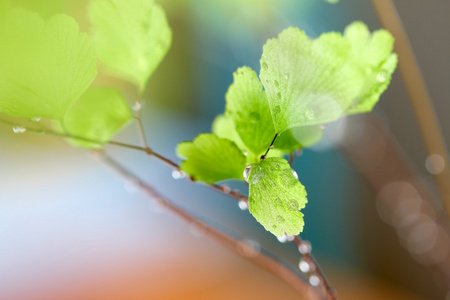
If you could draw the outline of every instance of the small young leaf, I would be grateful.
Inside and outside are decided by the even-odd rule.
[[[305,188],[297,179],[293,174],[293,171],[285,159],[275,157],[266,159],[257,164],[250,165],[250,171],[247,180],[249,184],[249,211],[265,228],[276,236],[291,235],[298,235],[303,229],[304,224],[303,215],[299,210],[305,207],[307,201]]]
[[[247,150],[257,156],[259,156],[265,152],[269,146],[275,135],[275,131],[272,118],[266,96],[261,83],[256,74],[250,67],[241,67],[233,74],[234,82],[229,88],[226,95],[226,108],[225,113],[227,117],[233,120],[237,132],[245,145]]]
[[[380,96],[387,88],[397,64],[397,55],[392,53],[394,40],[391,34],[385,30],[377,30],[371,35],[366,25],[361,22],[355,22],[346,27],[344,34],[345,38],[349,40],[351,44],[351,55],[350,57],[354,64],[360,68],[361,77],[366,79],[360,91],[353,104],[346,112],[348,114],[362,113],[371,111],[374,106],[378,101]]]
[[[275,141],[274,145],[275,149],[279,149],[289,153],[299,149],[303,149],[311,146],[315,144],[321,140],[323,136],[323,130],[322,125],[312,125],[310,126],[294,127],[283,132],[279,135]]]
[[[70,135],[87,139],[88,140],[97,141],[100,143],[94,143],[79,139],[70,139],[71,142],[77,146],[88,148],[98,148],[102,147],[104,143],[108,142],[113,135],[129,122],[132,118],[132,114],[128,104],[122,95],[118,90],[106,88],[92,88],[87,91],[71,108],[66,114],[62,122],[64,131]]]
[[[183,142],[178,145],[177,150],[178,155],[187,159],[181,163],[181,169],[196,180],[211,183],[227,179],[243,179],[243,172],[246,166],[246,160],[244,155],[234,142],[221,138],[214,134],[200,134],[191,142]]]
[[[0,39],[2,43],[0,50],[0,110],[9,115],[29,118],[34,117],[44,117],[52,119],[61,119],[70,107],[86,90],[97,75],[95,51],[91,39],[85,34],[79,32],[79,26],[72,18],[65,15],[57,15],[45,22],[36,14],[20,9],[12,9],[0,22]]]
[[[355,68],[348,63],[350,52],[350,43],[338,33],[325,33],[315,40],[310,40],[305,33],[297,28],[289,28],[281,32],[278,38],[268,40],[263,49],[260,76],[266,91],[275,126],[276,132],[280,133],[286,129],[298,126],[320,124],[332,121],[342,116],[344,111],[349,107],[357,95],[361,87],[363,79]]]
[[[172,34],[163,9],[152,0],[93,0],[89,8],[89,17],[93,27],[95,42],[99,59],[108,69],[110,73],[135,84],[143,91],[147,81],[166,54],[170,47],[172,39]]]

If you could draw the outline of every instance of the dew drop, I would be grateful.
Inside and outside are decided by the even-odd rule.
[[[247,210],[248,208],[248,203],[245,199],[241,199],[240,201],[239,199],[238,205],[241,210]]]
[[[292,173],[295,179],[298,180],[298,175],[296,171],[294,170],[293,169]]]
[[[287,241],[287,236],[285,235],[281,235],[283,236],[278,236],[277,238],[280,243],[286,243]]]
[[[299,209],[298,201],[297,201],[294,199],[292,199],[290,203],[291,206],[296,209]]]
[[[175,179],[182,179],[186,177],[186,173],[182,172],[184,171],[177,170],[173,170],[171,174],[174,180]]]
[[[285,73],[284,77],[285,77],[286,80],[288,80],[290,76],[289,73]]]
[[[261,69],[267,70],[268,68],[268,66],[266,62],[262,62],[261,67],[263,68]]]
[[[248,239],[243,239],[245,240],[240,241],[237,246],[237,249],[240,254],[245,257],[255,257],[259,255],[261,250],[261,248],[260,244],[256,241]]]
[[[277,89],[279,86],[279,84],[277,80],[274,80],[274,84]]]
[[[275,116],[279,114],[281,111],[281,109],[279,105],[278,105],[274,107],[273,112]]]
[[[298,250],[300,254],[305,255],[303,254],[308,254],[312,251],[312,247],[310,243],[311,242],[306,241],[302,241],[298,247]]]
[[[231,192],[231,188],[227,185],[222,185],[221,188],[223,193],[228,194],[232,193]]]
[[[140,111],[142,107],[142,106],[140,102],[136,101],[132,107],[132,110],[136,112]]]
[[[377,80],[380,82],[385,82],[387,78],[387,72],[385,70],[381,70],[377,75]]]
[[[313,286],[318,286],[320,283],[320,278],[316,275],[311,275],[309,278],[309,283]]]
[[[260,121],[260,114],[257,112],[251,112],[249,116],[250,120],[252,123],[256,123]]]
[[[33,122],[37,122],[41,121],[41,118],[39,117],[35,117],[31,118],[31,121]]]
[[[309,120],[312,120],[314,117],[315,116],[313,111],[311,109],[307,109],[304,114],[305,118]]]
[[[299,264],[298,265],[301,272],[306,273],[310,272],[311,270],[310,264],[302,258],[299,262]]]
[[[19,126],[13,126],[13,132],[18,134],[20,133],[24,133],[26,130],[26,128]]]
[[[250,165],[246,167],[243,172],[243,176],[245,181],[248,182],[249,175],[251,170],[251,166]]]
[[[279,216],[276,217],[276,221],[280,223],[286,222],[285,221],[284,217],[283,217],[279,215]]]

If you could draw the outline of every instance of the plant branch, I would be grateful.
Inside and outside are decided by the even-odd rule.
[[[143,181],[109,156],[104,154],[100,155],[101,161],[120,175],[134,183],[142,192],[162,206],[186,222],[195,227],[206,235],[215,240],[230,250],[238,254],[243,247],[251,247],[251,245],[245,244],[241,241],[222,231],[209,225],[175,204],[161,195],[151,186]],[[318,290],[313,288],[303,279],[299,273],[288,267],[285,263],[266,251],[257,252],[253,247],[249,250],[252,255],[244,255],[245,259],[263,268],[277,277],[283,280],[297,291],[300,295],[308,295],[309,299],[323,299]]]
[[[319,284],[325,291],[327,295],[327,300],[336,300],[337,296],[336,292],[331,286],[324,273],[314,257],[311,253],[311,247],[310,243],[301,239],[300,236],[295,236],[293,242],[296,246],[300,253],[308,264],[310,269],[311,269],[311,273],[317,276],[319,280]]]
[[[445,210],[449,219],[450,217],[450,186],[448,183],[450,179],[449,157],[443,136],[438,123],[428,91],[410,44],[406,33],[394,4],[391,0],[372,0],[373,5],[383,26],[391,32],[396,39],[395,50],[398,54],[399,58],[399,67],[411,104],[413,108],[428,155],[436,154],[440,156],[444,163],[442,171],[434,175]]]

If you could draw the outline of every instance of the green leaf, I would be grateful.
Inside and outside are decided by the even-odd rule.
[[[172,35],[164,10],[152,0],[93,0],[89,8],[89,17],[93,27],[95,42],[99,59],[107,68],[110,73],[123,79],[130,81],[138,86],[141,92],[145,89],[146,82],[163,59],[170,47],[172,39]]]
[[[236,131],[233,121],[229,118],[223,115],[218,115],[213,122],[212,128],[212,132],[219,136],[219,137],[227,139],[234,142],[237,146],[244,154],[246,158],[247,163],[256,163],[260,161],[261,154],[257,155],[250,151],[248,151],[246,145],[242,141],[239,135]],[[266,157],[281,157],[285,154],[283,150],[277,149],[271,149]]]
[[[347,63],[350,52],[350,43],[338,33],[325,33],[315,40],[310,40],[305,33],[297,28],[288,28],[281,33],[277,39],[271,39],[264,45],[262,58],[260,76],[266,91],[276,130],[279,133],[289,128],[299,126],[319,124],[332,121],[342,116],[344,111],[348,108],[359,92],[363,80],[355,68]]]
[[[34,117],[43,117],[53,119],[61,119],[74,102],[83,94],[93,81],[97,74],[95,53],[92,41],[86,34],[80,33],[78,24],[72,18],[65,15],[57,15],[44,22],[37,14],[20,9],[15,9],[8,12],[0,24],[0,39],[2,43],[0,50],[0,110],[9,115],[29,118]]]
[[[98,148],[102,147],[104,143],[108,142],[112,136],[128,123],[132,118],[132,114],[128,104],[120,92],[116,89],[102,88],[92,88],[87,91],[71,108],[66,114],[63,120],[63,128],[66,133],[70,135],[94,141],[98,141],[100,143],[94,143],[81,139],[70,139],[71,142],[77,146],[88,148]]]
[[[225,115],[233,120],[236,130],[248,151],[252,152],[255,156],[259,156],[265,152],[270,145],[275,135],[275,131],[271,114],[265,93],[256,73],[250,67],[241,67],[233,74],[234,82],[229,88],[226,95],[226,106]]]
[[[289,153],[299,149],[303,149],[311,146],[315,144],[321,140],[323,136],[323,130],[322,125],[314,125],[310,126],[296,127],[286,130],[279,135],[275,141],[274,146],[277,149],[279,149]]]
[[[304,224],[303,215],[299,210],[305,207],[307,201],[305,188],[297,179],[285,158],[266,158],[258,164],[251,164],[247,180],[249,184],[249,211],[265,228],[276,236],[291,235],[298,235],[303,229]]]
[[[380,96],[387,88],[391,80],[391,77],[396,68],[397,62],[397,55],[392,53],[394,40],[391,34],[385,30],[378,30],[371,34],[365,24],[361,22],[354,22],[345,28],[344,36],[351,42],[351,55],[350,57],[354,64],[360,68],[361,77],[366,79],[361,89],[352,106],[345,112],[348,114],[361,113],[371,111],[374,106],[378,101]]]
[[[246,160],[244,155],[234,142],[221,138],[214,134],[200,134],[191,142],[183,142],[178,145],[177,150],[178,155],[187,159],[181,163],[181,169],[196,180],[211,183],[227,179],[243,179],[243,171],[246,166]]]

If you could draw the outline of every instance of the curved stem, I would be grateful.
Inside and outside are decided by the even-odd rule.
[[[251,247],[250,245],[233,237],[227,233],[205,223],[164,197],[151,186],[132,173],[112,158],[103,154],[101,156],[101,161],[118,173],[118,174],[136,184],[139,189],[149,197],[156,201],[162,206],[186,222],[195,227],[206,235],[215,240],[235,253],[240,254],[241,247]],[[283,280],[297,291],[300,295],[307,295],[309,299],[315,300],[324,299],[317,290],[312,287],[296,272],[285,263],[266,251],[259,252],[253,248],[249,249],[252,255],[242,256],[247,260],[261,267]]]
[[[314,257],[310,252],[310,246],[311,247],[310,243],[301,239],[300,236],[295,236],[293,242],[297,247],[299,251],[303,256],[305,260],[309,265],[311,269],[311,273],[317,276],[319,280],[319,284],[325,291],[327,295],[327,300],[336,300],[337,296],[336,292],[331,286],[324,273]],[[308,249],[304,251],[300,250],[302,246]]]

